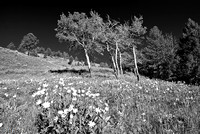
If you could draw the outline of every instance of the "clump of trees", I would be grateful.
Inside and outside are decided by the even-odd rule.
[[[150,29],[149,33],[146,37],[147,46],[143,49],[141,50],[142,54],[142,60],[143,62],[140,68],[141,73],[149,77],[162,79],[163,80],[176,81],[180,81],[184,82],[188,84],[199,85],[200,83],[200,41],[199,43],[200,37],[200,26],[196,22],[189,18],[183,29],[182,37],[180,37],[180,39],[175,38],[172,34],[163,34],[161,30],[160,30],[155,26],[151,29]]]
[[[178,44],[178,48],[176,54],[178,62],[177,67],[176,75],[178,80],[183,81],[187,82],[186,83],[199,85],[200,83],[200,26],[196,22],[189,18],[183,29],[182,37],[179,40]]]
[[[139,81],[139,73],[146,76],[153,78],[157,78],[165,80],[174,81],[185,81],[186,83],[195,84],[200,83],[200,46],[199,42],[200,36],[200,29],[199,25],[195,22],[189,18],[184,28],[182,37],[178,39],[172,35],[174,34],[163,33],[156,25],[147,32],[147,28],[143,24],[143,18],[140,16],[139,18],[134,16],[134,18],[124,23],[111,19],[109,16],[105,19],[101,18],[99,14],[93,11],[91,11],[89,16],[84,13],[75,12],[67,15],[63,14],[60,16],[60,20],[58,20],[58,25],[55,31],[57,32],[56,37],[61,41],[72,42],[67,44],[73,47],[81,48],[85,53],[86,58],[89,71],[91,73],[90,53],[95,51],[101,54],[103,54],[106,50],[110,56],[112,63],[112,67],[114,71],[116,77],[122,75],[125,69],[133,71],[136,75]],[[141,44],[145,44],[147,46],[139,50],[136,48]]]
[[[7,48],[11,50],[15,50],[16,48],[16,47],[13,42],[12,42],[8,44]]]
[[[28,33],[28,34],[24,36],[21,42],[21,43],[18,48],[18,51],[23,52],[28,52],[28,56],[30,53],[30,52],[36,48],[38,43],[39,43],[39,39],[37,39],[37,37],[32,33]]]
[[[84,13],[74,12],[73,14],[69,13],[67,17],[64,13],[60,16],[60,20],[58,20],[58,26],[55,30],[57,31],[56,37],[61,41],[71,41],[70,45],[81,48],[85,52],[85,56],[87,61],[88,69],[91,75],[91,66],[89,54],[94,51],[99,52],[97,53],[103,54],[104,49],[109,53],[113,63],[113,68],[117,79],[119,75],[122,74],[122,58],[121,54],[125,49],[131,48],[134,56],[135,64],[135,71],[137,75],[139,81],[139,74],[137,68],[136,56],[135,51],[135,45],[139,43],[140,38],[146,31],[146,27],[142,27],[143,19],[141,16],[140,18],[134,17],[131,23],[120,24],[118,21],[112,20],[108,16],[107,20],[103,20],[96,12],[91,11],[89,17]]]
[[[94,52],[103,55],[105,51],[109,54],[112,65],[113,71],[116,77],[117,78],[124,73],[124,70],[128,70],[135,73],[139,82],[140,77],[139,73],[148,77],[171,81],[183,81],[189,84],[193,84],[200,85],[200,26],[196,22],[189,18],[183,29],[182,35],[179,40],[171,33],[164,33],[156,26],[152,27],[147,33],[147,28],[143,24],[143,18],[134,16],[134,18],[129,21],[122,23],[113,19],[108,16],[104,20],[96,11],[91,11],[89,15],[82,13],[76,12],[65,15],[64,13],[60,15],[56,30],[56,36],[61,42],[66,41],[70,48],[74,47],[83,51],[86,59],[86,63],[91,76],[91,57]],[[39,41],[33,33],[29,33],[24,36],[18,48],[18,51],[25,52],[34,56],[40,53],[44,54],[46,56],[62,57],[65,59],[69,59],[69,64],[72,64],[73,60],[78,61],[78,58],[74,58],[65,52],[53,51],[49,48],[37,47]],[[12,42],[6,47],[13,50],[16,48],[13,42]],[[137,49],[140,44],[145,44],[145,47],[139,50]],[[108,66],[102,62],[99,66]]]
[[[90,52],[95,51],[101,53],[103,49],[102,48],[96,41],[96,40],[98,37],[98,36],[102,30],[103,26],[102,28],[103,21],[101,17],[96,13],[91,11],[90,13],[90,17],[88,17],[85,13],[81,13],[75,12],[73,14],[69,13],[68,17],[64,14],[63,13],[60,17],[60,20],[58,20],[58,26],[55,30],[57,31],[56,37],[59,38],[60,41],[69,41],[74,42],[69,45],[75,45],[75,46],[80,48],[84,51],[86,58],[88,66],[88,69],[91,76],[91,67],[89,53],[92,53]]]
[[[175,57],[176,57],[175,54],[177,47],[177,43],[175,39],[172,34],[163,34],[161,30],[156,26],[154,26],[154,27],[150,29],[149,33],[146,38],[146,40],[147,46],[143,49],[141,51],[142,55],[142,59],[143,73],[144,74],[153,78],[158,78],[167,80],[171,80],[174,78],[174,74],[175,68],[174,69]]]

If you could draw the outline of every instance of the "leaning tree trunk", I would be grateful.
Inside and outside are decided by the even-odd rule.
[[[109,45],[107,43],[107,50],[109,54],[111,57],[112,62],[113,66],[114,73],[116,78],[118,79],[118,77],[116,73],[117,71],[116,70],[116,66],[113,54],[110,52]]]
[[[123,75],[122,62],[122,58],[120,50],[119,53],[120,64],[119,68],[120,66],[120,74]]]
[[[87,49],[84,49],[86,58],[87,59],[88,69],[90,74],[90,78],[92,76],[91,72],[91,68],[90,59],[88,55]]]
[[[118,77],[119,75],[119,68],[117,56],[118,56],[118,43],[116,41],[116,45],[115,56],[116,70],[116,73]]]
[[[134,71],[137,77],[138,82],[140,78],[137,65],[136,56],[135,47],[133,47],[133,51],[134,59],[134,64],[135,66]]]
[[[116,64],[114,58],[113,54],[112,56],[111,54],[112,62],[113,64],[115,77],[118,79],[117,71]]]

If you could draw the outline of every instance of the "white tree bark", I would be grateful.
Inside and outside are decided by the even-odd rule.
[[[88,68],[90,75],[91,76],[92,76],[91,73],[91,68],[90,59],[88,55],[87,49],[84,49],[86,58],[87,60]]]
[[[135,68],[134,71],[137,77],[138,82],[139,80],[140,79],[137,65],[136,56],[135,47],[133,45],[133,49],[134,61]]]
[[[122,62],[122,58],[120,50],[119,53],[120,64],[119,68],[120,66],[120,74],[123,75]]]
[[[117,59],[118,55],[118,42],[116,42],[115,56],[116,68],[116,73],[118,77],[119,75],[119,71],[118,58]]]

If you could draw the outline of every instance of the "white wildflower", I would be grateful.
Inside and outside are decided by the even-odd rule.
[[[83,83],[83,81],[79,81],[79,83]]]
[[[72,118],[70,118],[69,121],[70,124],[72,124]]]
[[[40,88],[39,86],[37,90],[41,90],[41,86]]]
[[[54,88],[53,93],[56,93],[58,91],[55,89]]]
[[[34,97],[38,94],[34,93],[33,92],[32,97]]]
[[[96,125],[95,122],[91,121],[88,123],[89,127],[93,128],[91,127],[94,127]]]
[[[73,83],[68,83],[68,85],[73,85]]]
[[[66,117],[66,114],[62,114],[61,117],[64,118]]]
[[[60,78],[59,84],[63,86],[66,85],[64,83],[64,79],[62,78]]]
[[[45,83],[43,84],[43,88],[45,88],[49,86],[47,85],[49,84]]]
[[[81,94],[82,97],[86,96],[84,95],[86,94]]]
[[[75,108],[74,110],[73,108],[73,113],[77,113],[78,111],[79,110]]]
[[[47,101],[48,97],[49,96],[45,96],[44,100]]]
[[[8,97],[8,94],[7,93],[3,94],[7,97]]]
[[[59,114],[61,115],[65,113],[61,110],[59,110],[58,113]]]
[[[67,114],[69,111],[69,109],[64,109],[64,114]]]
[[[159,90],[157,86],[156,89],[157,90]]]
[[[100,97],[100,93],[96,93],[97,98],[99,95]]]
[[[78,94],[74,91],[72,94],[73,96],[77,96]]]
[[[12,97],[15,98],[16,98],[16,94]]]
[[[110,116],[107,117],[106,116],[104,120],[107,122],[110,118]]]
[[[176,98],[176,101],[179,101],[179,98]]]
[[[93,109],[94,107],[90,105],[89,108],[89,109]]]
[[[76,101],[77,99],[78,98],[74,97],[73,96],[72,101]]]
[[[41,105],[45,108],[49,108],[50,107],[50,103],[49,102],[45,102]]]
[[[85,93],[85,90],[83,89],[80,91],[83,93]]]
[[[73,87],[71,87],[71,90],[76,92],[75,88]]]
[[[71,104],[69,107],[69,111],[72,111],[74,107],[75,106]]]
[[[54,119],[54,120],[56,123],[58,119],[57,115]]]
[[[109,109],[109,107],[105,107],[105,110],[108,111]]]
[[[67,93],[70,94],[71,92],[71,90],[67,90]]]
[[[101,109],[99,108],[97,108],[95,109],[96,113],[100,113],[101,111]]]
[[[42,102],[42,100],[40,98],[38,101],[37,99],[36,105],[40,105]]]
[[[74,118],[73,117],[73,114],[70,114],[70,119]]]
[[[92,93],[91,92],[89,89],[86,93],[87,97],[88,96]]]
[[[58,88],[60,86],[56,85],[55,84],[55,88]]]
[[[3,123],[0,123],[0,127],[4,126],[3,125]]]

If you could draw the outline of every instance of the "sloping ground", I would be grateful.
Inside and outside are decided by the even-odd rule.
[[[89,133],[96,132],[104,134],[126,134],[130,133],[151,134],[195,134],[199,133],[200,115],[200,96],[199,87],[191,87],[181,83],[179,84],[146,78],[142,77],[140,82],[138,82],[132,78],[112,79],[114,78],[83,78],[79,76],[77,77],[59,77],[55,78],[49,78],[44,80],[16,82],[0,82],[0,121],[1,125],[0,129],[0,133],[4,134],[11,133],[26,133],[30,134],[43,133],[60,133],[64,131],[69,134],[75,134],[74,130],[79,130],[80,133]]]
[[[36,57],[28,56],[22,53],[16,52],[18,51],[14,51],[4,48],[0,47],[0,76],[3,77],[3,75],[21,74],[33,73],[33,74],[37,72],[40,73],[40,72],[43,73],[48,72],[48,70],[53,69],[61,69],[65,68],[63,66],[51,63],[42,58],[38,57]]]

